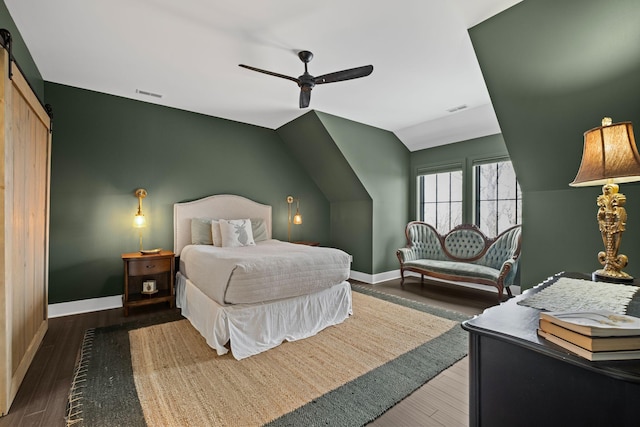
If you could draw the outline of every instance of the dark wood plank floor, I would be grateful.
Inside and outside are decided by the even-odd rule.
[[[63,426],[67,400],[78,351],[86,329],[124,323],[148,315],[150,310],[163,308],[150,306],[132,312],[126,319],[121,309],[116,309],[51,319],[49,323],[49,328],[8,414],[0,419],[0,427],[36,426],[49,427]],[[387,426],[467,426],[468,410],[468,362],[465,358],[404,400],[371,424],[376,427]],[[377,290],[471,315],[481,313],[485,308],[496,304],[495,293],[447,285],[426,284],[421,286],[418,279],[411,278],[406,281],[404,290],[400,287],[398,279],[372,286]]]

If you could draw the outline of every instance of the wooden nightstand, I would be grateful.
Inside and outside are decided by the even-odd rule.
[[[175,290],[174,286],[175,274],[175,254],[171,251],[163,251],[157,254],[147,255],[143,255],[139,252],[131,253],[125,253],[121,255],[124,262],[124,285],[123,306],[125,316],[128,316],[129,308],[131,307],[168,302],[170,307],[173,308],[175,304]],[[155,293],[143,293],[143,282],[155,281]]]
[[[319,242],[307,241],[296,241],[292,243],[307,245],[308,246],[319,246]]]

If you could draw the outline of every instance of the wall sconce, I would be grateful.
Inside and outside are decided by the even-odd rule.
[[[142,232],[142,228],[146,227],[146,220],[142,211],[142,199],[147,196],[147,191],[144,189],[137,189],[134,193],[138,200],[138,209],[136,214],[134,218],[133,227],[139,229],[139,237],[140,251],[143,252]]]
[[[288,196],[286,200],[288,204],[288,241],[291,242],[291,223],[298,225],[302,224],[302,216],[299,211],[299,199],[291,196]],[[296,200],[296,210],[295,214],[292,219],[292,203]]]
[[[602,121],[602,126],[584,132],[584,145],[582,158],[579,170],[573,182],[568,185],[576,187],[602,185],[603,194],[597,197],[597,218],[605,250],[598,253],[598,259],[604,268],[593,272],[593,280],[600,280],[610,282],[627,283],[633,281],[633,277],[621,270],[629,263],[626,255],[618,254],[622,235],[625,228],[627,215],[624,206],[627,198],[619,191],[618,183],[622,183],[640,181],[640,158],[635,141],[631,122],[624,122],[613,124],[611,118],[605,117]]]

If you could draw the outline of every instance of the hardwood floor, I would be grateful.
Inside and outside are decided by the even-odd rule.
[[[122,309],[116,309],[51,319],[49,323],[49,329],[22,384],[8,414],[0,419],[0,427],[36,426],[47,427],[63,426],[68,392],[70,387],[77,354],[86,329],[124,323],[146,315],[150,310],[159,309],[159,306],[133,310],[129,317],[124,318]],[[442,373],[370,424],[374,427],[393,426],[468,426],[468,363],[466,358]],[[402,290],[397,279],[370,287],[380,291],[470,315],[479,314],[486,308],[496,304],[495,293],[480,290],[440,284],[427,284],[420,286],[419,279],[408,278]]]
[[[369,427],[443,427],[464,427],[469,425],[469,399],[468,356],[450,367],[393,407],[374,422],[370,423]],[[446,284],[426,283],[422,287],[418,278],[408,278],[403,289],[399,286],[399,279],[372,286],[377,290],[472,316],[481,313],[487,308],[497,304],[495,292]],[[512,289],[517,294],[518,290]]]

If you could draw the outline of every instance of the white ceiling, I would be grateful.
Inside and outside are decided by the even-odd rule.
[[[297,55],[298,50],[310,50],[315,54],[308,71],[315,76],[372,63],[374,70],[370,77],[318,86],[312,92],[310,108],[394,132],[411,151],[501,132],[467,32],[468,28],[515,4],[521,0],[397,0],[393,2],[364,0],[247,0],[234,2],[219,0],[120,0],[98,1],[76,0],[4,0],[44,79],[53,82],[275,129],[307,112],[298,108],[299,89],[294,82],[237,67],[241,63],[295,77],[305,70]],[[140,94],[136,90],[162,94],[161,99]],[[468,108],[452,113],[447,110],[463,105]]]

